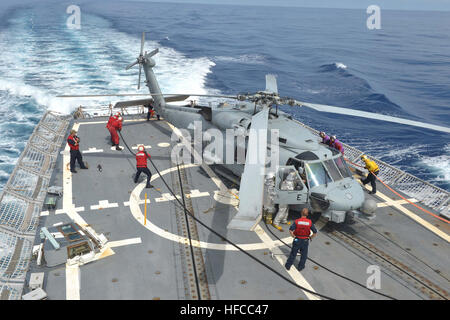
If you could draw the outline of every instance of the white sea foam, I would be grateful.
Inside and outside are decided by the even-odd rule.
[[[107,20],[94,16],[84,15],[85,23],[93,25],[82,32],[75,30],[66,30],[64,35],[49,35],[47,40],[54,41],[50,47],[44,51],[35,45],[26,45],[38,42],[25,32],[23,19],[17,18],[11,21],[12,25],[0,38],[1,47],[6,49],[2,52],[3,61],[0,65],[4,80],[0,81],[0,90],[5,90],[11,95],[33,98],[38,105],[63,113],[70,113],[80,105],[95,106],[93,105],[105,106],[120,99],[113,97],[82,99],[64,99],[54,97],[60,94],[108,94],[128,92],[136,92],[138,67],[125,71],[125,66],[133,61],[139,53],[140,42],[138,38],[112,29]],[[155,58],[157,65],[154,69],[162,91],[169,93],[208,93],[205,87],[206,77],[215,63],[207,58],[188,58],[171,48],[161,47],[155,41],[146,41],[145,49],[149,51],[159,46],[160,53]],[[148,93],[147,89],[142,81],[140,93]],[[62,37],[65,41],[58,41],[58,37]]]
[[[243,54],[245,55],[240,55],[235,57],[231,56],[217,56],[213,58],[213,61],[220,62],[230,62],[234,63],[251,64],[265,64],[266,62],[264,56],[263,56],[259,54]]]
[[[0,141],[0,176],[5,177],[9,176],[10,166],[15,164],[17,160],[14,156],[3,151],[9,150],[20,153],[29,137],[17,131],[11,123],[19,125],[35,125],[30,117],[36,118],[47,109],[69,114],[81,105],[88,108],[91,113],[106,113],[108,104],[122,100],[135,99],[140,97],[114,97],[65,99],[55,97],[58,95],[83,94],[149,93],[142,76],[141,90],[137,91],[138,67],[126,71],[125,67],[139,56],[140,40],[139,35],[134,36],[115,30],[108,21],[100,17],[83,14],[83,30],[70,30],[64,27],[57,28],[57,32],[40,33],[30,32],[27,26],[27,14],[25,9],[20,15],[9,20],[9,26],[0,33],[0,48],[2,48],[2,59],[0,59],[0,112],[3,116],[0,121],[2,143]],[[150,51],[159,47],[159,53],[154,57],[156,64],[154,70],[163,93],[183,93],[214,94],[219,92],[205,87],[206,78],[215,64],[212,60],[205,57],[189,58],[174,49],[160,46],[157,42],[148,39],[145,44],[145,50]]]
[[[446,181],[450,184],[450,144],[447,144],[444,149],[445,154],[436,157],[422,156],[420,158],[420,162],[430,168],[431,170],[436,172],[437,176],[436,181]]]
[[[337,63],[334,63],[336,67],[340,69],[345,69],[343,70],[347,69],[347,66],[344,64],[339,62],[335,62]]]

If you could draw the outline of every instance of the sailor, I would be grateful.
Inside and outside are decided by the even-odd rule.
[[[67,141],[70,148],[70,171],[73,173],[78,173],[75,169],[75,161],[77,160],[79,165],[81,169],[88,169],[83,162],[81,153],[79,150],[79,145],[80,139],[76,136],[77,132],[76,130],[71,130],[68,138]]]
[[[368,175],[366,179],[362,180],[363,185],[368,184],[366,183],[370,182],[372,187],[372,191],[368,193],[371,194],[375,194],[376,192],[376,176],[377,176],[379,172],[379,168],[377,164],[372,160],[368,159],[366,155],[361,155],[361,159],[365,164],[365,168],[369,171]]]
[[[276,210],[274,203],[274,200],[276,195],[275,188],[275,174],[272,172],[270,172],[266,175],[264,189],[265,190],[264,195],[263,209],[264,221],[268,224],[272,224],[273,213],[274,214]]]
[[[106,126],[107,130],[108,128],[108,131],[111,126],[112,122],[116,120],[118,116],[117,116],[117,114],[121,114],[119,113],[120,112],[116,113],[116,115],[113,115],[111,114],[109,118],[108,122]]]
[[[289,208],[287,204],[280,204],[279,207],[278,212],[273,223],[273,226],[280,231],[283,232],[283,230],[281,226],[280,227],[280,223],[290,225],[291,223],[287,221],[288,214],[289,212]],[[294,190],[294,181],[296,178],[295,171],[291,171],[287,176],[285,180],[281,183],[280,190],[286,191],[290,191]]]
[[[146,188],[153,188],[153,187],[150,183],[151,177],[152,175],[150,171],[147,166],[147,161],[150,157],[150,155],[146,153],[145,149],[143,145],[138,146],[138,151],[136,154],[136,159],[137,165],[136,163],[137,171],[135,177],[134,182],[137,183],[140,175],[143,171],[147,176],[147,181]]]
[[[122,119],[121,115],[119,111],[117,114],[116,112],[115,118],[112,120],[109,131],[110,130],[113,146],[116,146],[116,150],[121,150],[121,148],[119,146],[119,137],[117,131],[121,131],[122,127],[123,117]]]
[[[325,132],[321,131],[320,134],[319,134],[322,139],[322,143],[325,144],[327,144],[328,146],[330,138],[328,135],[327,136]]]
[[[148,110],[147,115],[147,121],[150,121],[150,118],[153,117],[153,116],[155,112],[154,113],[154,108],[151,102],[146,105],[146,106]]]
[[[146,106],[148,109],[147,117],[147,121],[149,121],[151,117],[152,118],[155,114],[154,107],[152,103],[151,102],[146,105]],[[160,120],[160,115],[158,114],[156,114],[158,120]]]
[[[301,218],[297,219],[294,224],[292,224],[289,230],[290,234],[294,238],[290,254],[286,262],[285,267],[289,271],[297,255],[298,251],[300,251],[301,255],[300,261],[297,267],[298,271],[302,271],[305,267],[308,251],[309,241],[317,235],[317,230],[311,220],[307,218],[308,216],[308,208],[303,208],[301,212]],[[312,229],[313,234],[310,235]]]
[[[330,137],[330,139],[329,143],[330,147],[334,148],[341,152],[343,155],[344,153],[344,149],[342,144],[334,135]]]
[[[119,138],[117,134],[116,130],[114,127],[114,123],[116,122],[120,115],[120,112],[118,112],[114,115],[111,115],[106,126],[106,127],[110,133],[111,141],[112,145],[114,146],[119,142]]]

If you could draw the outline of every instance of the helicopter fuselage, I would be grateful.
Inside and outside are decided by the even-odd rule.
[[[283,204],[289,204],[293,210],[308,207],[315,212],[320,212],[331,220],[337,222],[343,222],[348,211],[358,209],[363,205],[365,198],[362,188],[352,175],[341,153],[335,149],[321,143],[318,138],[296,121],[288,114],[281,111],[272,109],[269,115],[267,135],[267,149],[278,148],[277,166],[275,170],[275,186],[283,180],[283,171],[295,168],[298,180],[296,190],[286,191],[276,187],[277,196],[274,203]],[[250,103],[243,102],[235,105],[221,104],[215,108],[200,106],[185,106],[165,105],[163,117],[177,128],[184,128],[184,135],[192,142],[191,146],[202,156],[202,160],[209,164],[220,164],[230,171],[239,179],[243,174],[245,162],[245,157],[248,146],[248,132],[251,128],[252,115],[260,110]],[[278,130],[279,137],[275,144],[271,137],[273,128]],[[226,134],[234,130],[234,135]],[[241,144],[237,141],[241,137]]]

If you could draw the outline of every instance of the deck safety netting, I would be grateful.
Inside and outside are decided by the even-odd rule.
[[[71,120],[69,116],[65,116],[52,112],[47,112],[35,128],[10,177],[0,197],[0,299],[17,300],[21,298],[26,276],[32,256],[33,243],[39,222],[40,211],[47,194],[51,176],[61,145],[64,140],[67,129]]]

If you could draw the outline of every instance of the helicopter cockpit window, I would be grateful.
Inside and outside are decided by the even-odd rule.
[[[334,159],[335,162],[341,174],[344,178],[348,177],[352,177],[352,174],[345,161],[341,155],[339,158]]]
[[[332,180],[322,164],[323,163],[317,162],[315,163],[305,163],[305,167],[309,184],[310,188],[320,185],[326,184],[332,182]]]
[[[340,173],[333,160],[328,160],[324,162],[325,166],[330,174],[333,180],[334,181],[338,181],[342,179],[342,177]]]

